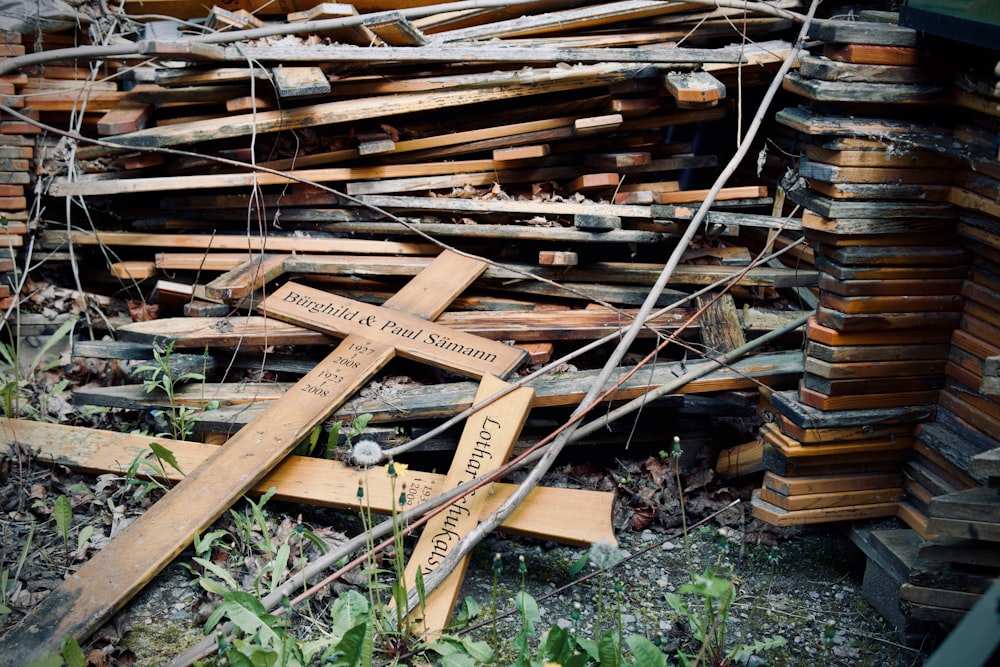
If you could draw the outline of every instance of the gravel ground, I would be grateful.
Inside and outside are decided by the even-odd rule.
[[[516,569],[517,558],[523,555],[527,568],[525,589],[538,599],[544,626],[576,627],[580,635],[593,638],[597,618],[597,598],[601,588],[614,607],[616,583],[621,590],[620,617],[624,634],[639,633],[669,651],[684,647],[696,652],[688,643],[688,625],[666,604],[664,595],[691,581],[690,572],[699,573],[708,568],[730,573],[737,585],[730,618],[731,645],[748,643],[768,635],[781,635],[788,644],[750,658],[749,664],[782,666],[843,665],[852,667],[922,665],[927,653],[898,643],[897,634],[860,595],[865,558],[837,529],[800,530],[772,549],[763,544],[748,544],[741,548],[736,530],[722,537],[717,530],[695,531],[690,542],[690,567],[683,538],[651,530],[621,533],[619,546],[625,558],[613,568],[585,582],[571,586],[581,575],[595,570],[589,566],[579,575],[569,574],[573,565],[586,551],[561,547],[495,542],[493,546],[510,569]],[[491,599],[490,554],[479,553],[467,583],[464,593],[482,601]],[[517,578],[507,576],[498,595],[504,608],[511,609],[517,589],[510,586]],[[506,637],[517,633],[518,617],[509,619]],[[609,609],[604,623],[617,623],[618,609]]]
[[[621,561],[600,575],[588,562],[579,573],[573,570],[589,551],[528,540],[509,540],[499,536],[490,538],[474,552],[462,593],[481,604],[483,625],[467,630],[476,638],[489,640],[493,625],[486,620],[495,593],[499,635],[502,639],[501,664],[510,664],[514,654],[510,643],[520,630],[520,617],[513,612],[515,596],[522,586],[517,563],[524,558],[523,588],[537,600],[542,621],[538,634],[555,624],[574,629],[580,637],[593,638],[595,626],[621,623],[624,634],[640,633],[671,653],[682,647],[694,654],[686,622],[672,611],[663,596],[690,581],[691,575],[709,568],[727,573],[737,583],[728,632],[732,646],[779,634],[788,644],[751,657],[745,664],[783,666],[835,665],[855,667],[921,665],[928,651],[899,644],[896,630],[888,625],[860,595],[865,558],[837,528],[798,529],[773,546],[755,543],[741,545],[740,533],[712,528],[693,531],[688,547],[676,533],[661,530],[625,531],[618,536]],[[200,637],[195,623],[211,608],[198,609],[198,596],[186,573],[175,567],[162,575],[129,606],[118,622],[123,634],[121,646],[136,653],[139,665],[159,665]],[[493,564],[496,553],[501,555],[501,572],[494,590]]]
[[[664,598],[707,569],[723,573],[737,584],[728,627],[729,646],[779,634],[788,644],[752,657],[748,664],[786,665],[905,666],[923,664],[930,642],[923,651],[899,644],[895,633],[860,595],[865,558],[837,527],[823,526],[775,532],[730,510],[702,528],[694,527],[686,544],[669,472],[657,458],[621,463],[615,472],[568,466],[546,480],[548,485],[573,484],[619,492],[615,516],[620,562],[600,574],[587,562],[588,550],[494,535],[474,550],[462,593],[478,602],[487,617],[495,594],[497,613],[510,611],[521,587],[538,601],[542,622],[536,634],[556,624],[575,629],[579,637],[594,638],[596,628],[620,624],[624,634],[641,634],[671,653],[679,649],[694,653],[687,622],[673,611]],[[214,607],[184,568],[174,565],[163,572],[87,645],[106,658],[106,665],[160,666],[201,638],[201,624]],[[23,491],[47,499],[60,492],[74,495],[74,527],[93,522],[101,534],[114,517],[106,516],[110,500],[122,501],[121,481],[108,481],[115,476],[62,475],[56,468],[28,465],[23,474],[27,484],[15,487],[13,477],[0,490],[9,501]],[[327,540],[358,532],[355,515],[329,509],[275,504],[266,506],[274,521],[273,534],[292,533],[299,517]],[[739,489],[721,485],[700,467],[686,477],[685,504],[691,523],[749,494],[752,482]],[[4,520],[8,553],[17,554],[22,548],[15,538],[34,522],[34,545],[51,553],[62,553],[54,521],[37,521],[29,512],[7,509]],[[20,577],[25,586],[15,613],[2,619],[6,628],[26,606],[59,583],[57,573],[33,552]],[[497,622],[499,636],[505,639],[500,664],[510,664],[513,653],[509,645],[520,630],[520,618],[512,614]],[[317,599],[312,611],[320,620],[334,596],[328,594]],[[468,631],[485,640],[492,635],[492,623]],[[500,553],[501,572],[494,590],[493,562]],[[337,584],[335,590],[365,582],[361,578]],[[242,572],[240,578],[251,587],[254,573]],[[178,561],[190,563],[191,554],[185,551]],[[47,501],[32,506],[34,512],[49,505]],[[523,557],[523,582],[517,566]]]

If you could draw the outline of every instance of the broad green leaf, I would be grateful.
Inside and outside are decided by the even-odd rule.
[[[441,667],[476,667],[478,663],[473,657],[460,653],[455,653],[442,657],[440,663]]]
[[[628,636],[625,641],[636,659],[635,663],[636,667],[666,667],[667,656],[654,644],[644,636],[634,634]]]
[[[72,508],[68,499],[64,495],[60,495],[56,500],[53,507],[53,516],[60,534],[64,541],[68,539],[68,535],[72,520]]]
[[[553,662],[562,665],[572,656],[577,644],[569,632],[569,631],[555,624],[548,632],[544,643],[540,648],[542,657],[548,662]]]
[[[589,553],[584,553],[581,557],[576,560],[573,565],[570,569],[568,573],[570,576],[574,576],[578,574],[582,571],[589,561]]]
[[[283,582],[290,554],[290,546],[286,540],[279,548],[273,563],[269,590],[274,590]]]
[[[370,613],[369,602],[362,594],[354,590],[349,590],[342,594],[334,601],[331,611],[331,625],[330,632],[337,640],[353,628],[368,621]]]
[[[350,434],[350,440],[360,435],[366,428],[373,415],[369,413],[358,415],[354,418]]]
[[[364,653],[363,647],[369,624],[361,624],[346,631],[338,642],[334,643],[323,655],[322,664],[334,667],[354,667],[363,665],[362,661]]]
[[[519,591],[515,597],[515,605],[517,610],[526,621],[533,632],[533,626],[541,622],[541,617],[537,603],[531,595],[523,591]]]
[[[269,623],[276,619],[266,612],[258,599],[251,595],[240,591],[230,591],[225,596],[223,606],[225,610],[225,615],[244,633],[259,636],[262,643],[267,646],[274,646],[280,642],[280,638]]]
[[[601,667],[621,667],[622,663],[621,647],[615,632],[611,630],[607,630],[601,634],[598,640],[598,650],[599,660]]]
[[[587,655],[592,659],[596,661],[599,659],[599,652],[597,642],[593,641],[593,640],[581,637],[577,637],[576,640],[579,647],[584,650]]]
[[[216,580],[209,577],[200,577],[198,580],[198,584],[203,588],[210,593],[222,596],[231,590]]]
[[[48,652],[40,659],[27,665],[27,667],[64,667],[64,662],[61,656]]]
[[[459,640],[463,649],[469,656],[482,663],[490,663],[493,659],[493,650],[487,641],[478,641],[462,635]]]
[[[182,476],[185,475],[172,451],[160,444],[155,442],[150,442],[149,446],[157,458],[165,462],[180,473]]]
[[[88,524],[81,529],[78,535],[77,540],[77,550],[82,549],[87,542],[94,533],[94,527]]]
[[[62,656],[68,667],[86,667],[87,660],[81,648],[74,637],[68,636],[63,640],[62,647]]]
[[[230,590],[237,590],[239,587],[236,581],[230,573],[225,569],[212,562],[211,560],[195,556],[192,560],[203,568],[217,577],[224,583],[229,586]]]

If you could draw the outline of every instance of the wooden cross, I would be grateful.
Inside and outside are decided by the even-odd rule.
[[[289,312],[288,318],[303,321],[320,318],[346,337],[324,360],[164,496],[33,609],[0,643],[0,653],[12,664],[30,664],[48,652],[58,653],[64,637],[84,638],[95,631],[206,528],[292,451],[306,435],[360,388],[397,353],[476,378],[489,374],[504,377],[523,363],[523,350],[432,324],[432,320],[487,268],[482,262],[445,252],[379,308],[288,283],[265,301],[266,312]]]

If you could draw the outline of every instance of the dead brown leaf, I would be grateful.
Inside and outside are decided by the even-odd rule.
[[[132,320],[136,322],[150,321],[158,319],[159,313],[159,305],[155,304],[149,304],[141,301],[130,300],[127,303],[129,314]]]

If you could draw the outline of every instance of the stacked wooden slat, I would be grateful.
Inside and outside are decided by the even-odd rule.
[[[860,545],[869,557],[869,569],[887,572],[889,585],[899,586],[899,599],[886,603],[885,613],[907,638],[937,624],[954,625],[996,578],[996,482],[973,462],[1000,443],[1000,413],[993,380],[1000,350],[999,207],[1000,164],[996,160],[996,72],[969,74],[978,84],[956,92],[943,84],[968,77],[950,75],[911,33],[891,27],[824,24],[814,35],[824,40],[823,51],[803,58],[801,70],[786,82],[786,88],[809,99],[807,106],[781,111],[777,119],[808,139],[798,171],[805,185],[788,196],[810,210],[803,217],[803,233],[815,246],[821,303],[807,331],[803,382],[798,392],[777,392],[771,404],[776,418],[760,432],[786,465],[798,461],[794,446],[822,433],[803,429],[802,406],[819,411],[833,435],[863,424],[868,434],[858,441],[878,444],[883,423],[873,416],[857,420],[857,408],[907,409],[923,413],[908,423],[911,446],[892,466],[898,481],[897,516],[914,531],[904,540],[894,531],[875,531]],[[817,488],[810,479],[779,479],[770,467],[754,502],[754,515],[780,525],[851,518],[830,510],[795,517],[793,490]],[[875,477],[880,461],[854,462],[855,477]],[[845,500],[858,494],[847,476],[840,490]],[[885,590],[872,586],[871,595],[885,597]],[[839,461],[850,468],[849,456]]]
[[[958,322],[962,303],[960,292],[968,257],[949,233],[954,224],[947,196],[955,160],[928,150],[901,150],[890,141],[827,132],[831,120],[843,118],[862,102],[867,115],[897,115],[902,104],[939,102],[945,94],[940,69],[913,66],[925,61],[915,31],[879,23],[828,21],[813,31],[823,42],[822,53],[803,58],[800,71],[786,80],[786,88],[805,97],[829,116],[809,125],[820,114],[791,110],[783,120],[808,135],[810,142],[798,168],[808,187],[789,191],[789,197],[809,210],[803,218],[804,233],[815,248],[821,295],[816,320],[809,328],[806,370],[800,394],[801,401],[824,410],[931,404],[944,381],[948,333]]]
[[[907,604],[909,615],[914,619],[932,621],[950,626],[958,623],[1000,574],[1000,449],[994,449],[972,457],[969,463],[970,473],[987,481],[987,485],[936,496],[930,500],[928,530],[934,536],[921,547],[919,553],[925,565],[911,572],[910,581],[901,587],[901,597]]]
[[[906,410],[907,406],[933,405],[943,381],[950,331],[959,318],[961,280],[965,271],[963,250],[942,245],[942,231],[951,228],[949,205],[926,200],[925,188],[951,175],[937,153],[899,151],[883,141],[857,137],[843,110],[862,99],[889,100],[911,91],[904,82],[915,72],[883,61],[887,53],[912,49],[916,34],[890,26],[848,24],[832,21],[818,25],[814,35],[824,40],[823,53],[804,57],[799,73],[789,77],[785,87],[822,106],[823,113],[804,109],[785,110],[778,118],[806,139],[798,174],[805,182],[788,192],[788,198],[809,210],[803,215],[803,232],[814,249],[821,293],[816,316],[808,325],[803,380],[795,395],[777,394],[774,399],[775,422],[764,426],[761,432],[778,462],[769,465],[762,488],[754,497],[754,516],[782,525],[895,515],[904,492],[901,467],[913,444],[914,414],[927,419],[930,409]],[[798,473],[794,479],[777,474],[783,467]],[[811,470],[801,465],[809,459],[816,462]],[[909,417],[900,422],[897,408]]]
[[[41,132],[38,128],[6,112],[0,112],[0,309],[5,311],[16,304],[16,295],[12,286],[17,284],[14,269],[19,250],[23,245],[29,219],[28,207],[29,195],[33,181],[33,168],[35,157],[35,137]],[[11,109],[37,119],[38,115],[21,96],[28,78],[23,74],[8,74],[0,78],[0,100]],[[0,33],[0,60],[26,54],[20,33]]]
[[[894,516],[903,493],[903,478],[899,470],[913,445],[912,432],[915,424],[931,414],[930,408],[883,408],[830,411],[819,410],[801,402],[794,390],[771,393],[771,399],[761,407],[766,422],[761,429],[761,436],[766,444],[763,459],[765,474],[762,488],[755,493],[753,501],[754,515],[776,525],[784,526]]]

